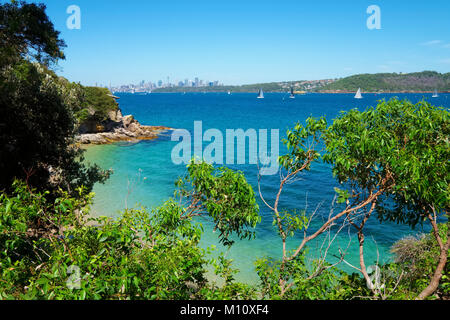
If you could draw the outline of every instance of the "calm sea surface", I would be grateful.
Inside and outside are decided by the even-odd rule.
[[[450,94],[441,94],[439,98],[431,98],[431,94],[388,94],[384,95],[366,94],[362,100],[353,99],[354,94],[309,94],[289,99],[287,94],[275,93],[266,93],[264,99],[256,99],[256,94],[242,93],[229,94],[221,93],[185,93],[140,95],[122,94],[119,101],[123,114],[133,114],[142,124],[153,125],[162,125],[174,128],[182,128],[193,132],[195,121],[202,121],[203,132],[211,128],[222,130],[224,137],[226,129],[280,129],[280,139],[284,137],[286,129],[294,126],[297,121],[302,122],[310,116],[326,116],[329,122],[338,115],[339,111],[355,108],[362,110],[369,106],[375,106],[378,100],[394,97],[406,98],[415,103],[423,99],[439,106],[450,107]],[[184,165],[173,165],[170,152],[177,143],[170,141],[170,133],[152,141],[145,141],[135,144],[123,143],[101,146],[89,146],[86,155],[87,161],[96,163],[105,169],[113,168],[114,173],[105,185],[97,184],[93,190],[96,194],[92,208],[93,215],[117,217],[124,208],[143,206],[150,208],[157,207],[173,195],[175,179],[186,172]],[[281,256],[281,242],[272,224],[271,212],[259,201],[261,211],[262,221],[256,228],[257,236],[255,240],[247,241],[239,241],[229,250],[219,244],[208,220],[199,220],[204,224],[205,232],[202,241],[202,247],[216,245],[218,250],[227,252],[227,257],[234,259],[234,266],[241,270],[237,280],[253,283],[257,278],[254,269],[254,262],[257,258],[265,256],[277,257]],[[330,213],[336,182],[332,177],[330,166],[323,164],[316,164],[302,179],[286,187],[281,199],[281,207],[288,209],[307,209],[309,213],[317,209],[317,217],[313,226],[317,226]],[[385,223],[381,224],[374,217],[369,220],[366,229],[366,262],[368,266],[379,258],[380,263],[390,259],[389,248],[395,241],[408,234],[425,231],[419,228],[413,231],[406,226]],[[347,261],[358,266],[357,240],[352,232],[345,231],[339,234],[330,251],[329,258],[333,261],[332,255],[338,252],[339,247],[346,249],[351,239]],[[268,201],[274,199],[279,183],[279,175],[262,177],[262,192]],[[257,192],[257,165],[229,165],[234,169],[241,170]],[[310,256],[317,255],[323,239],[310,244]],[[292,249],[300,243],[300,238],[292,238],[289,244]],[[342,269],[352,271],[342,264]],[[284,151],[281,142],[280,151]]]

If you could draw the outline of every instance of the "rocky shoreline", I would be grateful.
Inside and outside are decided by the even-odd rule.
[[[117,111],[111,111],[108,115],[109,119],[101,123],[90,121],[80,124],[79,133],[76,137],[77,142],[81,144],[97,144],[95,145],[108,144],[123,141],[136,142],[142,140],[149,140],[156,139],[160,133],[174,129],[162,126],[150,126],[142,125],[131,115],[123,116],[119,108]]]

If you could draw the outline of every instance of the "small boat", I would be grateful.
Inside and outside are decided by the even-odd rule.
[[[257,98],[260,99],[264,99],[264,94],[262,89],[260,89],[259,92],[259,94]]]
[[[290,95],[289,98],[291,99],[295,99],[294,89],[291,87]]]
[[[434,98],[440,97],[439,96],[437,90],[435,90],[433,95],[431,96]]]
[[[363,98],[361,94],[361,89],[359,88],[354,98],[357,99],[362,99]]]
[[[231,91],[228,91],[228,95],[231,95]]]

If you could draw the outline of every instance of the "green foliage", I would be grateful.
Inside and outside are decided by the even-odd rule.
[[[292,300],[335,300],[352,299],[366,290],[365,285],[357,275],[350,276],[334,267],[330,267],[328,264],[318,265],[319,261],[313,260],[308,266],[305,257],[306,253],[302,251],[295,259],[283,264],[282,261],[269,258],[262,258],[255,262],[257,272],[260,279],[260,288],[262,296],[266,299],[272,299],[277,300],[281,299]],[[280,278],[286,280],[290,288],[282,296],[279,283]]]
[[[395,256],[395,261],[383,268],[389,286],[393,288],[402,274],[402,279],[398,285],[397,289],[391,298],[394,299],[413,299],[424,289],[428,286],[431,276],[434,272],[440,256],[440,249],[435,239],[434,235],[431,233],[417,237],[407,237],[396,242],[392,247],[392,251]],[[430,298],[434,299],[438,297],[446,299],[450,298],[450,265],[447,263],[444,269],[440,283],[436,293]],[[440,237],[444,243],[448,240],[448,223],[442,223],[438,225]]]
[[[416,298],[429,284],[439,259],[440,251],[439,247],[434,238],[434,234],[430,234],[413,237],[409,236],[396,242],[392,247],[395,258],[394,262],[379,266],[379,274],[378,279],[380,287],[379,293],[376,296],[367,289],[364,279],[355,274],[350,276],[342,275],[341,281],[345,281],[346,299],[352,296],[358,299],[411,300]],[[428,299],[442,299],[447,300],[450,295],[450,281],[449,274],[450,270],[448,262],[443,270],[443,274],[439,286],[434,294]],[[445,243],[448,236],[448,225],[444,223],[439,224],[440,235]]]
[[[434,210],[438,213],[449,209],[450,197],[450,170],[449,166],[450,150],[448,138],[450,134],[449,111],[431,105],[424,101],[417,104],[393,99],[387,102],[381,100],[376,108],[370,108],[363,112],[356,110],[341,113],[326,132],[325,137],[327,152],[324,156],[324,160],[333,165],[333,173],[341,183],[348,183],[353,189],[371,191],[382,190],[387,198],[394,200],[395,207],[390,206],[387,200],[384,205],[380,202],[377,207],[380,221],[388,220],[415,225],[429,212]]]
[[[286,146],[288,150],[288,154],[279,157],[279,162],[282,167],[290,172],[294,172],[302,168],[306,164],[304,170],[309,171],[311,164],[319,159],[321,155],[316,149],[317,145],[321,142],[322,133],[326,128],[327,124],[325,118],[316,119],[311,117],[306,120],[306,126],[297,123],[293,130],[287,130],[287,139],[283,139],[282,141]]]
[[[292,210],[290,211],[287,210],[279,212],[280,223],[283,228],[283,232],[285,233],[287,237],[294,237],[297,231],[305,231],[308,229],[308,225],[310,221],[310,218],[306,216],[306,211],[302,209],[299,213],[297,210]],[[277,225],[277,220],[274,216],[273,225]]]
[[[309,220],[304,211],[288,211],[278,208],[278,200],[284,185],[294,179],[296,175],[304,170],[308,171],[313,163],[321,159],[332,165],[332,172],[345,189],[335,188],[338,203],[346,203],[347,210],[357,206],[362,209],[369,204],[375,203],[380,222],[387,220],[408,224],[413,227],[431,213],[441,216],[447,214],[449,206],[449,118],[447,110],[435,107],[423,101],[415,105],[407,101],[393,99],[387,102],[381,100],[376,108],[370,108],[362,112],[355,109],[340,114],[328,129],[325,118],[318,119],[308,118],[305,125],[298,124],[287,132],[287,139],[283,140],[289,152],[279,158],[279,163],[286,172],[283,176],[275,205],[271,208],[274,213],[274,223],[283,242],[283,260],[262,259],[256,265],[261,280],[263,292],[273,298],[343,298],[390,298],[397,287],[402,275],[393,271],[403,267],[396,265],[388,265],[381,272],[386,281],[376,294],[368,289],[364,281],[356,276],[338,275],[335,269],[324,266],[320,260],[311,263],[318,266],[310,270],[323,270],[316,274],[309,272],[304,263],[304,241],[292,255],[284,250],[287,237],[294,236],[297,231],[303,230],[306,238]],[[437,259],[427,261],[426,279],[422,278],[423,289],[430,282],[429,278],[437,264]],[[318,291],[323,283],[336,284],[336,290],[331,292]],[[324,145],[325,151],[319,150]],[[413,295],[411,289],[408,294]]]
[[[200,298],[206,300],[250,300],[259,298],[255,287],[240,283],[235,281],[235,275],[240,271],[233,268],[232,265],[233,260],[226,259],[223,253],[220,253],[217,259],[211,259],[210,263],[214,268],[214,273],[217,277],[215,281],[212,282],[210,287],[204,288],[200,291]],[[210,251],[215,250],[215,246],[213,246],[207,250]],[[216,282],[222,282],[221,284],[217,284]]]
[[[82,163],[82,150],[74,146],[70,147],[74,142],[75,124],[71,109],[75,103],[70,92],[53,79],[43,67],[23,61],[0,73],[0,98],[1,104],[0,119],[0,153],[2,161],[0,163],[0,189],[8,189],[12,182],[16,178],[28,179],[28,183],[39,188],[50,190],[60,186],[72,192],[79,186],[84,185],[91,189],[95,182],[103,182],[109,174],[95,166],[89,167]]]
[[[110,174],[101,170],[96,166],[89,167],[82,163],[83,159],[81,150],[74,146],[74,136],[76,132],[76,120],[73,114],[80,103],[80,87],[58,77],[44,65],[24,60],[24,56],[34,55],[38,62],[55,62],[62,57],[61,48],[64,44],[45,13],[45,6],[20,2],[0,5],[1,40],[0,93],[0,163],[0,190],[9,190],[14,179],[24,179],[31,185],[44,190],[54,190],[61,186],[74,194],[77,187],[84,185],[90,190],[95,182],[103,182]],[[9,56],[3,60],[3,55]]]
[[[259,210],[252,187],[248,184],[242,172],[235,172],[225,167],[216,169],[211,165],[204,162],[196,163],[193,160],[188,167],[188,174],[177,182],[178,189],[175,193],[179,196],[188,198],[191,203],[189,208],[191,215],[197,215],[206,214],[212,217],[215,227],[220,233],[219,237],[220,241],[226,245],[231,245],[235,242],[229,237],[234,233],[241,239],[251,239],[255,236],[253,229],[260,220]]]
[[[391,249],[395,256],[395,261],[380,266],[379,280],[381,288],[380,295],[376,296],[369,290],[364,279],[356,273],[347,274],[335,267],[329,268],[330,264],[318,265],[319,261],[313,259],[309,264],[305,263],[305,252],[293,261],[289,261],[282,269],[281,261],[268,258],[259,259],[256,263],[256,269],[260,279],[260,287],[261,293],[265,299],[280,299],[280,290],[279,279],[285,279],[293,286],[283,295],[282,299],[307,300],[372,300],[376,299],[399,300],[414,300],[422,290],[427,286],[439,260],[440,250],[433,233],[418,237],[407,237],[395,243]],[[448,262],[445,268],[437,292],[429,299],[447,299],[450,295],[450,268]],[[445,242],[448,236],[448,226],[445,222],[438,225],[441,238]],[[316,271],[325,268],[323,272]]]
[[[108,119],[108,112],[117,110],[118,106],[114,99],[110,95],[109,89],[105,88],[95,87],[82,87],[84,95],[82,99],[82,108],[78,114],[78,119],[81,123],[84,120],[89,120],[104,121]],[[90,115],[90,111],[91,109],[94,115]]]
[[[64,54],[61,49],[65,47],[64,41],[59,38],[59,32],[55,30],[53,24],[49,19],[45,12],[46,6],[43,4],[38,4],[32,3],[28,4],[23,1],[14,1],[11,3],[5,3],[0,5],[0,69],[27,56],[31,56],[39,62],[46,64],[54,63],[59,59],[64,59]]]
[[[121,218],[114,220],[104,217],[85,220],[91,196],[80,199],[71,198],[64,192],[55,201],[49,201],[47,193],[36,193],[21,183],[15,183],[15,194],[11,198],[4,194],[0,195],[0,299],[64,299],[73,300],[96,299],[201,299],[211,298],[244,299],[254,296],[254,291],[250,287],[234,282],[229,261],[220,256],[219,262],[207,260],[205,251],[198,246],[202,231],[200,226],[192,224],[190,219],[181,219],[183,209],[171,200],[150,214],[144,210],[126,210]],[[217,266],[216,273],[225,279],[225,286],[208,285],[205,275],[208,262]],[[80,194],[86,193],[79,189]]]

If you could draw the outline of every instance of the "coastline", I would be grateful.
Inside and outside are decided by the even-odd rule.
[[[175,129],[164,126],[158,126],[142,125],[131,115],[122,116],[121,110],[119,109],[116,111],[111,111],[108,115],[108,119],[101,123],[95,122],[85,123],[80,125],[79,134],[75,137],[77,142],[82,145],[101,145],[124,141],[131,142],[137,142],[143,140],[152,140],[157,138],[160,133]]]
[[[131,131],[124,128],[115,129],[114,131],[110,132],[89,133],[81,134],[76,137],[77,142],[82,145],[102,145],[109,144],[122,141],[131,142],[136,142],[144,140],[153,140],[157,138],[161,133],[169,131],[174,129],[169,127],[159,126],[140,126],[140,131],[136,132]]]

